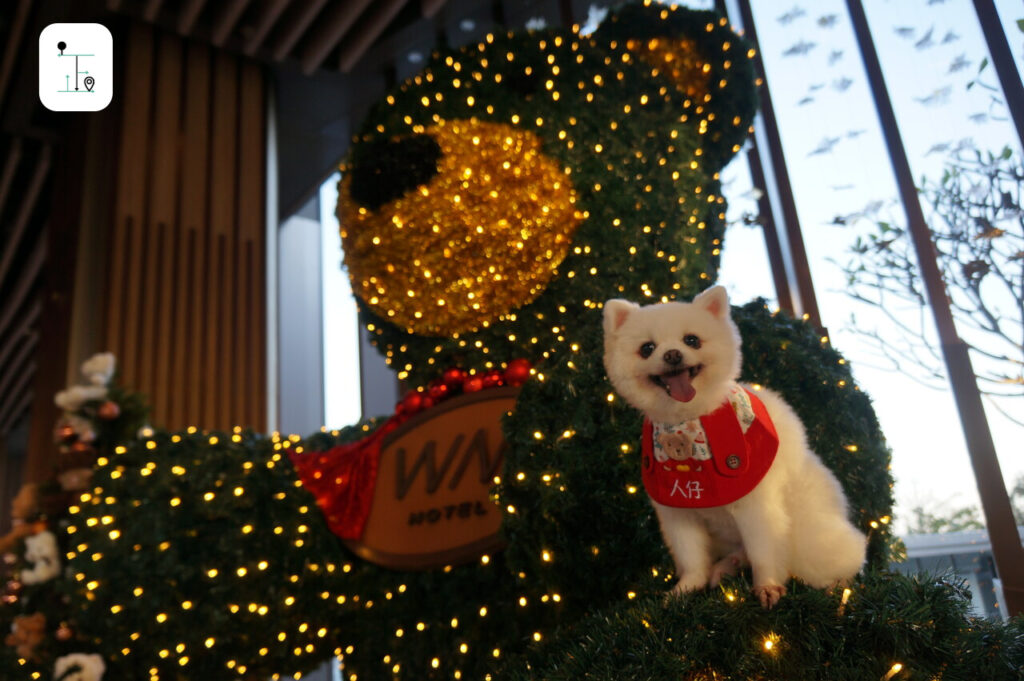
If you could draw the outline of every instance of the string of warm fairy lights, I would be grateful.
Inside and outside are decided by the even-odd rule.
[[[282,453],[290,448],[302,448],[298,436],[259,439],[237,427],[232,433],[207,433],[192,427],[182,434],[150,433],[138,442],[117,448],[96,462],[97,485],[69,509],[72,520],[66,531],[72,539],[87,533],[88,539],[72,545],[66,557],[76,569],[74,580],[84,586],[86,601],[107,613],[122,641],[106,640],[124,659],[134,654],[154,655],[147,663],[150,679],[176,678],[174,670],[197,665],[209,671],[204,661],[222,645],[238,649],[229,632],[208,629],[209,623],[223,618],[245,629],[258,619],[267,621],[261,638],[250,628],[246,635],[252,649],[226,655],[222,666],[244,679],[263,658],[293,656],[300,669],[332,653],[344,654],[330,642],[331,618],[321,613],[319,623],[310,603],[321,602],[319,609],[344,607],[350,596],[335,591],[334,576],[352,572],[353,564],[323,539],[319,511],[307,503],[295,503],[296,486]],[[254,555],[245,551],[207,555],[177,589],[184,595],[174,602],[161,583],[162,576],[130,570],[131,565],[109,565],[105,555],[117,551],[140,556],[170,554],[179,549],[200,556],[189,537],[203,531],[174,532],[148,537],[135,523],[142,505],[160,505],[172,524],[176,513],[184,513],[193,521],[231,515],[237,542],[274,538],[277,551]],[[255,507],[251,496],[260,496],[254,503],[281,505],[287,519],[261,526],[258,513],[240,514],[234,509]],[[119,497],[136,485],[152,485],[158,477],[167,484],[155,498],[142,498],[129,494],[124,505]],[[223,469],[210,480],[210,460],[220,456],[229,460],[235,475],[227,477]],[[234,591],[236,595],[210,605],[205,592]],[[256,579],[260,587],[246,593],[245,583]],[[126,551],[121,545],[126,541],[135,543]],[[156,603],[146,602],[154,591]],[[267,495],[269,481],[276,490]],[[130,618],[119,627],[118,618]]]
[[[545,359],[556,355],[567,345],[578,345],[578,321],[611,294],[666,299],[682,289],[681,281],[711,278],[705,261],[719,256],[725,200],[716,192],[719,144],[701,144],[708,138],[728,137],[730,155],[746,133],[754,100],[745,93],[737,100],[726,74],[734,73],[738,83],[750,77],[749,54],[719,18],[684,27],[701,35],[685,39],[668,38],[679,11],[668,8],[647,13],[646,19],[662,32],[641,40],[612,39],[601,49],[597,39],[548,32],[533,42],[514,35],[489,35],[473,49],[440,58],[381,102],[343,170],[358,177],[368,163],[358,149],[380,151],[379,140],[392,140],[398,152],[410,137],[436,133],[457,121],[473,126],[488,122],[541,140],[544,155],[557,162],[574,192],[576,209],[584,220],[565,259],[520,263],[511,279],[500,271],[504,255],[548,236],[531,223],[528,211],[538,207],[505,192],[474,206],[479,213],[469,220],[451,209],[476,183],[519,167],[502,154],[476,155],[472,145],[438,140],[453,163],[413,191],[372,211],[342,196],[338,212],[353,229],[343,228],[354,287],[373,314],[367,326],[401,377],[419,381],[433,366],[454,364],[453,357],[468,350],[478,358],[480,369],[496,367],[523,342]],[[458,261],[462,276],[444,280],[441,275],[443,254],[464,247],[461,229],[447,229],[452,223],[476,227],[510,221],[513,235],[519,228],[514,217],[529,228],[529,238],[508,239],[504,250],[486,253],[483,248]],[[621,246],[622,255],[659,260],[667,266],[654,280],[609,286],[608,280],[630,266],[623,261],[610,268],[606,257]],[[561,295],[563,300],[583,300],[582,306],[551,306],[552,290],[531,306],[539,276],[554,276],[567,283],[582,282],[583,296]],[[479,301],[493,296],[495,290],[513,291],[516,305],[489,316],[442,293],[455,287]],[[665,204],[662,209],[641,211],[623,201],[621,213],[605,195],[612,186],[617,195]],[[382,286],[384,279],[405,269],[417,271],[423,280],[412,286]],[[538,206],[548,212],[572,205],[565,198]],[[449,335],[432,344],[409,331]],[[666,238],[676,225],[688,225],[695,233]],[[380,238],[401,223],[402,240]],[[422,211],[408,211],[409,204],[424,201],[430,205]],[[367,247],[373,250],[371,272],[363,261]],[[492,236],[499,244],[506,236],[497,229]],[[688,74],[695,71],[701,84],[695,86]],[[660,219],[642,219],[662,211]]]
[[[688,296],[713,279],[723,242],[725,209],[717,171],[740,146],[754,111],[752,52],[717,16],[648,4],[624,7],[589,38],[567,31],[493,35],[460,52],[437,56],[421,74],[397,88],[372,112],[343,170],[341,213],[348,264],[371,334],[398,375],[429,396],[431,381],[453,366],[480,380],[525,356],[534,364],[515,410],[503,425],[510,448],[493,497],[504,515],[508,550],[432,573],[395,573],[370,567],[340,547],[286,464],[288,452],[320,451],[368,435],[380,422],[307,437],[188,431],[176,434],[153,431],[113,452],[97,466],[97,484],[75,504],[68,557],[88,604],[126,669],[141,669],[153,681],[206,673],[241,679],[273,677],[309,669],[331,654],[341,658],[346,678],[493,678],[528,645],[550,643],[555,629],[578,620],[596,603],[641,603],[674,580],[638,484],[635,415],[610,392],[600,367],[600,307],[610,296],[652,301]],[[812,332],[757,305],[736,311],[750,349],[751,374],[775,387],[793,379],[786,361],[820,363],[822,389],[840,402],[857,396],[847,369]],[[830,459],[851,471],[862,526],[878,522],[875,561],[885,554],[888,480],[880,436],[864,414],[827,430],[811,419]],[[783,631],[770,647],[781,657],[790,638]],[[810,405],[794,405],[812,413],[825,400],[808,390]],[[878,469],[869,481],[860,468]]]

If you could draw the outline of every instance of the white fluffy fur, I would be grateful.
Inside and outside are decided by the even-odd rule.
[[[847,503],[837,479],[808,446],[801,420],[777,393],[762,388],[758,393],[774,423],[780,444],[773,466],[754,490],[733,504],[709,509],[684,509],[664,506],[652,501],[667,545],[673,557],[680,578],[675,590],[685,592],[717,584],[723,574],[734,571],[739,564],[748,560],[753,572],[754,588],[763,605],[772,607],[785,592],[784,582],[792,575],[817,588],[829,587],[852,579],[864,564],[867,539],[848,520]],[[609,300],[604,307],[605,367],[616,392],[653,421],[674,424],[706,415],[723,402],[730,382],[738,378],[741,361],[739,332],[730,317],[725,289],[717,285],[697,296],[692,303],[672,302],[641,307],[624,300]],[[692,382],[697,394],[687,403],[676,401],[648,378],[671,368],[662,359],[668,349],[683,352],[683,366],[703,365]],[[645,360],[638,350],[646,342],[655,342],[656,350]],[[683,337],[693,333],[702,341],[698,350],[684,344]]]

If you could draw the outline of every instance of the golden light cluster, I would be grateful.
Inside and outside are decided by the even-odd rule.
[[[564,168],[541,152],[541,140],[534,134],[512,126],[474,120],[443,121],[424,130],[436,140],[442,152],[436,177],[375,211],[347,200],[340,201],[339,211],[346,261],[355,292],[378,314],[414,333],[445,336],[475,329],[482,320],[494,319],[533,300],[544,288],[567,253],[574,232],[584,216],[576,207],[576,192]],[[341,196],[349,196],[348,185],[342,188]]]
[[[710,63],[702,59],[695,42],[689,39],[672,39],[663,37],[646,39],[631,39],[626,42],[627,51],[636,55],[643,59],[673,83],[679,91],[684,93],[694,101],[703,103],[708,92],[708,82],[710,75]]]

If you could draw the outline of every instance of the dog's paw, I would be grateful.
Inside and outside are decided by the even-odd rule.
[[[717,587],[725,576],[737,574],[741,566],[746,563],[746,555],[741,551],[737,551],[718,561],[712,568],[709,585],[713,588]]]
[[[708,583],[707,579],[696,576],[684,575],[678,581],[672,589],[670,594],[676,596],[690,593],[701,590],[707,587]]]
[[[778,603],[782,596],[786,595],[787,591],[785,585],[767,584],[754,587],[754,593],[757,597],[763,607],[767,609],[771,609]]]
[[[843,592],[850,587],[853,581],[852,579],[840,579],[834,581],[825,588],[826,593],[832,596]]]

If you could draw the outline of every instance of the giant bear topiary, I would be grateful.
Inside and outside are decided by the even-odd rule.
[[[318,451],[368,436],[379,420],[300,440],[246,433],[161,433],[120,448],[97,469],[98,486],[76,512],[71,567],[82,594],[83,615],[119,678],[258,678],[310,669],[331,653],[343,655],[346,678],[491,679],[508,659],[569,631],[589,613],[660,596],[672,583],[670,563],[639,481],[640,416],[614,397],[601,364],[601,305],[612,296],[648,301],[689,297],[714,282],[726,227],[718,172],[744,142],[756,106],[750,47],[714,13],[636,3],[612,12],[592,36],[561,28],[488,37],[477,45],[435,55],[421,73],[397,87],[371,111],[343,167],[339,207],[348,269],[366,326],[389,363],[410,386],[423,389],[450,367],[482,376],[525,358],[535,369],[502,427],[509,449],[495,494],[504,514],[505,551],[467,565],[417,572],[386,570],[360,560],[337,541],[296,477],[286,452]],[[812,445],[841,478],[858,525],[870,535],[870,562],[875,568],[886,563],[891,492],[887,452],[867,397],[857,390],[845,362],[813,329],[754,302],[733,311],[744,338],[744,378],[779,389],[804,419]]]

